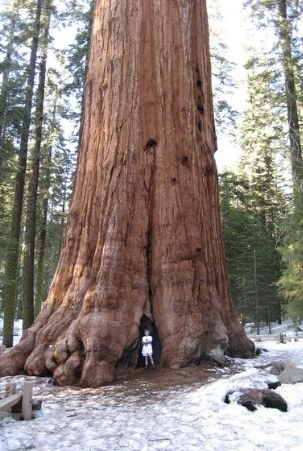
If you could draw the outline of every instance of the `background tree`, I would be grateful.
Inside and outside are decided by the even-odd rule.
[[[79,129],[79,118],[81,110],[81,72],[83,82],[87,44],[84,46],[84,35],[88,36],[90,1],[79,0],[71,5],[70,2],[56,4],[56,8],[53,12],[55,18],[50,31],[55,38],[50,45],[50,61],[46,78],[44,101],[38,101],[41,97],[41,80],[34,90],[33,105],[39,104],[44,109],[43,120],[43,128],[40,158],[29,158],[25,187],[25,201],[32,206],[23,208],[22,221],[31,223],[31,227],[26,227],[27,231],[31,230],[30,247],[28,233],[20,237],[22,250],[31,248],[31,268],[34,261],[37,266],[36,280],[33,280],[33,272],[27,270],[28,256],[23,261],[20,257],[15,279],[17,308],[17,317],[22,318],[21,300],[27,291],[26,286],[36,284],[34,295],[26,295],[32,310],[32,303],[35,299],[36,314],[40,309],[41,297],[46,295],[46,291],[57,262],[71,189],[71,181],[74,171]],[[0,231],[1,235],[0,258],[0,316],[2,311],[3,299],[2,288],[6,279],[4,270],[5,250],[10,251],[9,238],[9,224],[11,219],[14,184],[17,172],[17,158],[21,132],[21,127],[24,110],[24,96],[29,55],[28,44],[31,40],[33,31],[33,14],[35,10],[35,4],[16,0],[9,9],[4,11],[0,26],[3,26],[3,36],[8,36],[3,42],[3,68],[10,67],[9,78],[4,76],[1,80],[2,93],[6,92],[6,105],[3,119],[5,139],[1,151],[2,161],[4,168],[0,175],[0,195],[2,203]],[[29,149],[36,149],[35,138],[42,130],[37,121],[43,115],[31,114],[32,133],[29,134]],[[41,57],[43,43],[43,34],[46,29],[43,13],[40,37],[40,56],[38,53],[37,68],[46,64]],[[65,31],[65,26],[69,26],[71,39],[66,48],[59,48],[62,40],[56,37]],[[31,162],[41,165],[38,190],[36,189],[37,177],[32,177]],[[77,46],[80,41],[76,33],[82,35],[83,47],[81,51],[72,41],[72,37],[76,35]],[[15,34],[9,33],[12,16],[15,24]],[[10,52],[7,48],[12,41],[11,64],[7,63]],[[32,198],[37,196],[37,209],[34,213]],[[32,250],[35,238],[39,243],[34,255]],[[33,224],[36,225],[37,234],[33,233]],[[12,315],[15,315],[15,305],[12,305]],[[31,212],[25,219],[25,212]],[[25,315],[29,309],[23,308]],[[41,242],[37,236],[43,237]],[[25,284],[21,283],[23,277]]]
[[[38,191],[38,185],[40,165],[42,137],[46,75],[47,54],[52,7],[51,1],[47,0],[43,5],[41,17],[41,36],[39,41],[40,53],[39,78],[36,95],[36,99],[34,143],[31,155],[27,204],[26,215],[24,245],[23,278],[23,330],[31,326],[34,320],[34,278],[35,256],[36,218],[36,212]]]
[[[273,43],[267,50],[262,64],[258,63],[260,79],[265,77],[269,82],[269,93],[263,96],[269,102],[268,106],[275,115],[268,123],[262,125],[269,131],[270,141],[266,145],[275,150],[275,159],[280,165],[286,155],[290,162],[292,178],[291,188],[293,193],[293,198],[289,197],[290,205],[289,211],[297,209],[295,213],[285,220],[283,228],[282,242],[278,243],[283,259],[283,274],[279,284],[282,295],[290,301],[293,289],[287,292],[290,286],[287,282],[293,269],[293,255],[289,251],[290,247],[297,249],[299,230],[295,233],[294,223],[300,228],[300,222],[299,218],[303,216],[301,183],[302,177],[302,159],[300,122],[302,118],[300,108],[301,103],[300,88],[302,77],[302,61],[301,40],[299,30],[299,25],[302,21],[302,7],[298,2],[282,0],[277,2],[256,0],[247,3],[258,23],[258,29],[263,33],[271,31],[269,42]],[[302,282],[297,277],[292,280],[298,280],[297,292],[299,292]],[[303,268],[303,261],[299,264],[300,255],[298,252],[296,264]],[[277,183],[282,184],[280,175]],[[293,238],[293,245],[290,244]],[[257,130],[262,131],[261,127]]]
[[[280,249],[284,266],[283,274],[279,281],[279,285],[282,295],[288,302],[286,308],[287,316],[296,322],[300,323],[303,319],[303,286],[302,282],[303,270],[303,257],[302,253],[303,247],[303,221],[302,216],[303,206],[302,197],[297,198],[297,208],[293,210],[288,222],[287,222],[283,245]],[[301,204],[298,203],[300,199]]]
[[[18,167],[15,182],[14,200],[11,217],[11,227],[7,249],[7,254],[5,270],[3,294],[4,314],[3,343],[8,346],[12,346],[13,342],[13,327],[15,312],[16,299],[17,271],[19,263],[19,248],[23,201],[25,177],[31,118],[34,85],[38,44],[39,40],[40,24],[42,0],[37,0],[35,14],[35,18],[33,24],[33,33],[28,70],[26,92],[20,137],[20,143],[18,161]]]

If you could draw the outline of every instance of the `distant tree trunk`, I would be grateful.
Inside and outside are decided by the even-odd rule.
[[[44,294],[45,270],[45,257],[47,237],[47,221],[49,206],[49,195],[51,172],[52,150],[52,144],[46,148],[46,161],[44,186],[42,190],[42,211],[41,218],[40,227],[38,235],[38,245],[37,243],[38,251],[37,274],[36,278],[35,301],[35,317],[40,313],[41,307]]]
[[[43,6],[43,10],[41,24],[43,31],[40,41],[41,59],[39,67],[39,81],[37,89],[36,114],[35,127],[35,141],[31,157],[31,166],[29,176],[29,183],[27,205],[25,233],[24,246],[23,279],[23,301],[22,305],[23,319],[23,329],[29,328],[34,321],[34,277],[35,255],[36,216],[37,194],[40,164],[44,103],[46,72],[47,53],[51,12],[51,1],[47,0]]]
[[[96,0],[85,92],[85,100],[79,158],[67,231],[58,266],[45,305],[33,326],[27,330],[22,341],[0,360],[0,374],[13,374],[24,367],[28,374],[41,375],[51,371],[56,383],[97,386],[114,380],[116,365],[127,362],[136,365],[141,331],[144,323],[149,324],[155,339],[155,345],[161,364],[179,367],[211,357],[222,361],[224,350],[233,355],[251,356],[255,346],[245,335],[232,306],[224,255],[218,201],[217,174],[214,156],[216,145],[213,116],[207,18],[205,0],[147,1]]]
[[[61,209],[61,225],[60,232],[61,230],[60,237],[58,250],[58,254],[60,254],[60,249],[61,251],[64,235],[64,228],[66,220],[66,212],[67,192],[67,185],[65,180],[63,187]]]
[[[22,126],[19,155],[18,164],[18,169],[16,177],[15,186],[10,235],[9,242],[7,248],[7,256],[5,270],[3,295],[4,313],[3,340],[3,344],[8,347],[13,345],[13,326],[15,313],[16,299],[16,280],[19,261],[19,247],[21,223],[24,189],[25,174],[27,158],[29,134],[31,119],[31,114],[37,52],[39,37],[41,9],[42,0],[37,0],[34,30],[31,48],[30,60],[28,74],[26,95],[24,109],[24,117]]]
[[[280,35],[280,43],[282,51],[282,55],[284,71],[286,92],[287,109],[289,130],[290,150],[290,155],[294,187],[298,187],[303,188],[303,170],[302,151],[300,137],[300,131],[298,115],[296,86],[295,82],[294,65],[294,59],[292,53],[290,32],[287,13],[287,0],[279,0],[278,4],[279,12],[279,20],[278,24]]]

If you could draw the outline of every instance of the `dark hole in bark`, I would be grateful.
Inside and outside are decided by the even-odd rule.
[[[196,82],[197,87],[201,88],[202,86],[202,82],[199,78]]]
[[[202,125],[201,121],[197,121],[199,122],[197,124],[199,132],[201,132],[202,129]]]
[[[84,346],[82,342],[83,341],[79,341],[79,350],[80,360],[80,364],[75,370],[75,375],[79,380],[81,377],[83,368],[85,360],[85,351]]]
[[[203,113],[204,109],[202,103],[198,102],[200,103],[197,103],[197,110],[201,113]]]
[[[197,248],[196,249],[197,252],[201,252],[203,250],[199,247]]]
[[[174,177],[171,178],[171,182],[174,186],[177,182],[177,179]]]
[[[159,364],[162,350],[161,344],[158,333],[157,328],[154,322],[150,318],[143,314],[139,328],[139,350],[137,363],[137,367],[145,367],[145,360],[142,354],[142,338],[144,334],[144,329],[148,329],[153,339],[152,345],[153,351],[153,357],[155,364]]]
[[[214,175],[215,171],[215,169],[212,163],[210,166],[206,167],[205,171],[206,175],[206,176],[210,176]]]
[[[181,157],[181,163],[184,167],[185,166],[189,167],[189,160],[188,156],[185,155]]]
[[[147,142],[144,148],[144,150],[147,150],[153,147],[157,146],[157,144],[158,144],[156,140],[152,138],[150,138]]]

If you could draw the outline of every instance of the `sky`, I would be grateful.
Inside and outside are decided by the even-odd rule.
[[[237,95],[229,99],[235,108],[240,111],[243,110],[245,103],[245,85],[244,81],[245,77],[243,66],[245,59],[245,51],[244,46],[247,32],[244,28],[243,22],[244,22],[243,0],[208,0],[210,4],[214,1],[221,13],[222,17],[222,32],[224,35],[224,41],[229,49],[229,59],[233,60],[237,65],[234,74],[237,87]],[[218,146],[218,150],[216,153],[216,159],[219,171],[221,171],[226,167],[232,168],[236,166],[241,155],[241,150],[238,144],[229,137],[217,130]],[[64,30],[55,38],[55,45],[59,48],[69,43],[66,35],[66,30]],[[9,1],[0,1],[0,10],[2,10]],[[70,37],[73,34],[69,33]]]
[[[245,75],[243,67],[245,62],[245,47],[246,43],[245,38],[244,21],[243,0],[216,0],[222,16],[222,25],[224,36],[224,42],[229,49],[229,56],[236,64],[234,75],[237,87],[236,92],[238,93],[231,100],[238,111],[242,111],[245,105]],[[242,153],[239,145],[227,135],[223,134],[217,128],[218,149],[215,155],[219,173],[226,167],[231,168],[235,167],[239,162]]]

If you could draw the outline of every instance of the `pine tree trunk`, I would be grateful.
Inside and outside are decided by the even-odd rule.
[[[41,218],[39,223],[38,242],[37,246],[38,248],[38,255],[37,270],[35,292],[35,318],[40,312],[42,303],[46,294],[45,291],[47,277],[45,261],[46,257],[47,235],[49,208],[49,198],[51,183],[51,176],[52,158],[53,144],[52,140],[45,145],[45,153],[43,156],[44,168],[43,172],[44,176],[39,178],[39,189],[42,199]],[[52,135],[56,127],[57,105],[58,100],[61,96],[61,92],[57,91],[54,99],[54,103],[52,109],[52,118],[50,128],[47,135]],[[62,233],[63,235],[63,228]]]
[[[223,247],[218,200],[217,172],[214,157],[216,146],[213,115],[207,17],[205,0],[147,1],[97,0],[95,5],[85,96],[82,134],[78,164],[67,230],[58,266],[45,305],[33,326],[26,333],[22,341],[0,361],[0,374],[12,374],[23,368],[30,374],[41,375],[51,371],[56,383],[97,386],[114,380],[116,366],[123,363],[137,364],[140,339],[139,330],[148,323],[155,338],[155,347],[162,365],[180,367],[210,356],[222,361],[224,350],[233,355],[251,356],[255,346],[244,334],[231,302]]]
[[[29,183],[27,205],[25,234],[24,247],[23,280],[23,301],[22,305],[23,319],[23,329],[29,328],[34,321],[34,277],[35,255],[35,242],[37,194],[40,164],[43,118],[46,71],[47,53],[51,12],[51,1],[48,0],[43,7],[41,26],[43,30],[40,41],[41,57],[39,68],[39,80],[37,90],[36,112],[35,131],[35,142],[31,157],[32,158],[29,176]]]
[[[50,185],[52,153],[52,147],[51,145],[46,148],[45,175],[44,186],[42,189],[42,210],[41,221],[38,236],[38,254],[37,271],[35,293],[35,317],[40,313],[41,307],[44,295],[45,269],[45,257],[47,237],[47,221],[49,206],[49,193]]]
[[[27,88],[24,109],[24,117],[22,126],[18,164],[18,169],[15,182],[15,189],[12,214],[11,227],[6,260],[4,282],[3,296],[4,314],[3,339],[3,344],[9,347],[13,345],[13,326],[15,313],[16,299],[16,284],[17,272],[19,261],[19,246],[24,189],[25,175],[27,158],[29,134],[31,119],[31,114],[36,61],[40,26],[41,6],[42,0],[37,0],[34,32],[31,47],[31,51],[27,82]]]
[[[280,35],[280,44],[282,51],[282,55],[285,79],[286,95],[288,120],[290,147],[290,153],[292,172],[294,187],[298,187],[303,188],[303,170],[302,151],[300,137],[300,131],[298,115],[296,85],[294,71],[294,59],[292,54],[290,30],[288,21],[289,21],[287,14],[287,0],[279,0],[279,21],[278,23]]]

